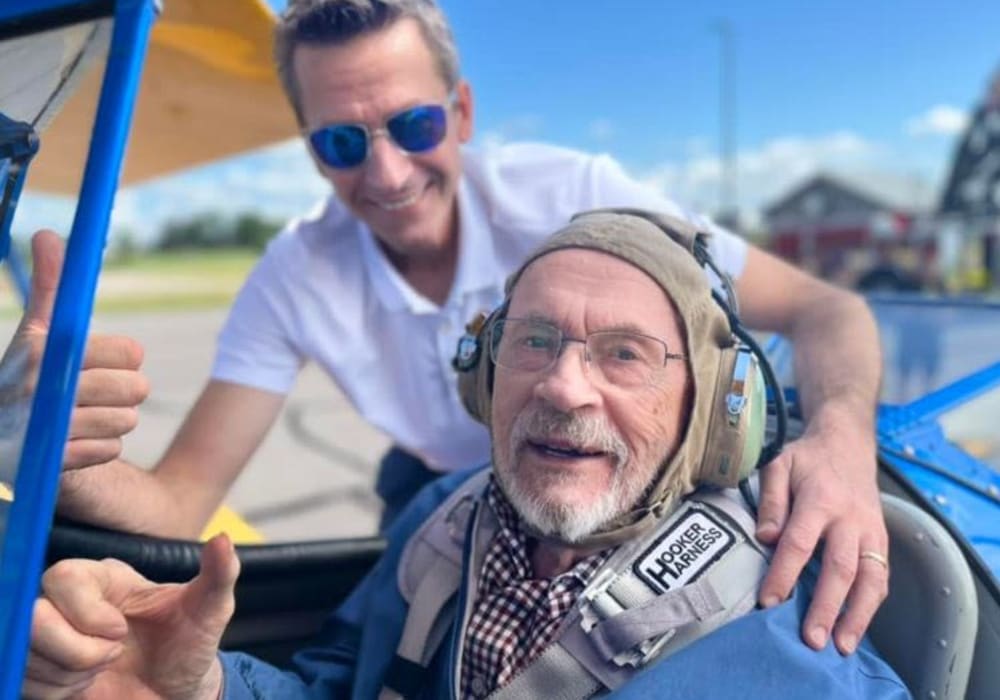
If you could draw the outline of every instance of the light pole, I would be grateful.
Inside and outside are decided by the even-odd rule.
[[[719,126],[720,130],[719,151],[721,163],[718,218],[720,222],[734,227],[738,222],[738,206],[736,149],[735,54],[735,41],[731,22],[725,18],[716,20],[713,24],[713,30],[718,34],[720,42],[719,93]]]

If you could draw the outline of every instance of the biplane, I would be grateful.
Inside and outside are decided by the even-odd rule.
[[[11,222],[22,187],[76,194],[77,205],[48,341],[33,397],[0,407],[0,688],[0,700],[18,698],[34,598],[44,564],[68,557],[120,558],[156,581],[185,581],[197,571],[199,544],[103,530],[53,517],[61,460],[115,192],[117,187],[290,137],[297,132],[270,63],[271,10],[259,0],[219,2],[168,0],[163,11],[155,0],[9,0],[0,7],[0,258],[9,252]],[[1000,401],[1000,347],[993,330],[1000,327],[1000,303],[893,296],[872,299],[886,346],[886,393],[878,415],[880,480],[892,541],[893,574],[890,597],[873,624],[872,640],[918,698],[992,698],[1000,682],[1000,454],[994,417]],[[372,566],[385,546],[378,537],[239,546],[243,570],[237,589],[237,612],[224,640],[225,648],[249,651],[281,666]],[[774,338],[768,348],[788,390],[791,434],[802,425],[795,413],[794,377],[786,344]]]

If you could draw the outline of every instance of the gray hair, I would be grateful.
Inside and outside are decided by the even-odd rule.
[[[293,56],[298,45],[339,45],[363,35],[378,31],[402,19],[411,18],[417,21],[423,36],[437,62],[439,71],[449,91],[455,87],[459,78],[458,53],[451,30],[443,13],[434,0],[289,0],[287,7],[280,17],[275,30],[274,58],[282,85],[300,123],[303,123],[301,88],[296,79],[293,66]]]

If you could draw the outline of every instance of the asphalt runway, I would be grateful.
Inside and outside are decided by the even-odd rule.
[[[373,491],[376,464],[390,443],[386,437],[360,419],[327,376],[311,364],[302,372],[277,422],[226,499],[227,504],[246,518],[270,542],[370,535],[376,532],[381,505]],[[146,350],[144,368],[152,386],[150,397],[140,410],[140,426],[125,439],[124,457],[137,464],[149,467],[162,454],[207,379],[213,359],[216,335],[225,318],[225,310],[103,315],[94,318],[92,332],[128,334],[142,343]]]

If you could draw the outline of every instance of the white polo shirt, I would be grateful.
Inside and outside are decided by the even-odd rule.
[[[446,303],[440,307],[411,288],[385,257],[367,226],[349,213],[332,195],[310,216],[292,221],[271,243],[239,293],[221,333],[212,378],[282,394],[288,393],[305,361],[314,361],[327,371],[363,417],[433,469],[446,472],[483,464],[490,458],[487,430],[467,416],[459,400],[451,360],[466,322],[480,311],[489,311],[502,301],[504,280],[538,244],[580,211],[611,206],[641,207],[684,217],[714,232],[711,248],[719,266],[737,278],[747,258],[745,242],[628,177],[613,159],[540,144],[513,144],[480,150],[463,149],[463,176],[458,189],[460,254],[455,280]]]

